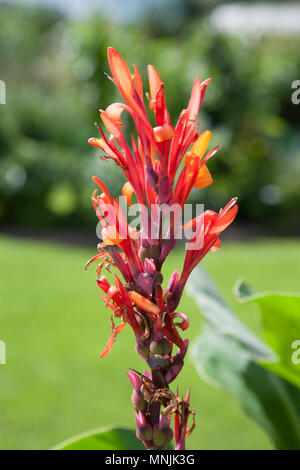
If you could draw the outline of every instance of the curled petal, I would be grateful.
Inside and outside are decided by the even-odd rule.
[[[109,133],[113,135],[116,139],[121,139],[122,137],[122,133],[120,129],[118,124],[112,119],[106,111],[101,111],[100,116],[101,114],[101,118],[105,126]]]
[[[113,103],[106,108],[105,112],[108,116],[111,119],[116,122],[116,124],[124,126],[123,125],[121,121],[121,115],[124,110],[127,110],[130,114],[131,112],[131,111],[130,107],[123,103]]]
[[[106,256],[107,255],[103,253],[99,253],[87,261],[87,262],[85,266],[85,270],[86,272],[89,265],[96,261],[101,259],[102,258]]]
[[[175,323],[176,326],[180,328],[184,331],[185,330],[189,327],[189,321],[187,315],[186,315],[182,313],[176,313],[172,314],[172,316],[173,321],[176,318],[181,318],[182,320],[183,321],[179,323]]]
[[[155,127],[153,130],[154,130],[155,140],[157,142],[163,142],[169,140],[174,136],[175,132],[175,131],[172,125],[167,124],[163,124],[165,125]]]
[[[114,325],[113,321],[113,317],[111,317],[111,334],[109,339],[107,343],[100,356],[100,358],[102,358],[106,356],[110,351],[115,341],[117,335],[125,328],[126,324],[126,322],[123,323],[117,326]]]
[[[102,138],[90,138],[88,141],[89,144],[102,149],[107,155],[107,156],[111,158],[117,162],[120,160],[118,156],[107,142]]]
[[[92,137],[88,139],[88,142],[89,144],[99,148],[103,149],[103,144],[104,140],[102,138],[98,138]]]

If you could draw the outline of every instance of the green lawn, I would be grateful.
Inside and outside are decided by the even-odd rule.
[[[3,237],[0,241],[1,276],[0,293],[1,310],[0,323],[0,339],[7,343],[7,364],[0,366],[0,449],[42,449],[49,448],[72,435],[88,429],[114,423],[134,427],[134,414],[130,402],[131,388],[125,372],[130,367],[141,370],[143,366],[140,358],[135,354],[133,335],[128,328],[119,336],[110,355],[104,359],[97,358],[109,335],[109,315],[98,296],[93,266],[87,274],[82,270],[86,260],[95,253],[95,249],[71,248],[56,244],[15,240]],[[208,255],[204,263],[207,269],[217,282],[230,303],[236,307],[231,290],[236,279],[241,275],[259,290],[274,289],[299,290],[300,268],[300,241],[290,240],[262,240],[254,242],[226,242],[219,252]],[[213,388],[199,379],[190,363],[186,361],[184,371],[177,382],[182,393],[191,385],[191,405],[197,412],[197,426],[188,443],[190,449],[269,449],[272,445],[265,433],[246,417],[231,397],[220,389]],[[200,331],[201,325],[200,315],[191,298],[184,297],[179,310],[189,314],[191,322],[188,334],[192,338]],[[258,330],[259,320],[256,311],[239,304],[237,311],[247,324]],[[181,266],[184,251],[177,251],[170,258],[166,273]]]

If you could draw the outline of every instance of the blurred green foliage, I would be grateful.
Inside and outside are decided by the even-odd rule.
[[[99,120],[98,110],[120,99],[114,86],[103,74],[108,71],[106,48],[110,45],[115,46],[128,62],[137,64],[146,80],[146,65],[150,62],[156,66],[166,84],[167,102],[173,122],[177,119],[180,110],[186,106],[194,78],[198,75],[203,79],[213,76],[201,112],[201,130],[208,128],[213,131],[213,145],[222,144],[222,148],[209,165],[216,183],[207,189],[192,193],[192,201],[205,203],[215,210],[223,206],[231,196],[239,196],[241,209],[239,219],[252,223],[270,226],[276,232],[287,232],[297,229],[298,222],[297,209],[300,203],[300,134],[299,107],[291,103],[291,82],[300,78],[299,37],[238,37],[225,36],[213,30],[207,16],[191,16],[179,32],[165,34],[144,21],[135,25],[120,26],[96,16],[82,20],[69,20],[57,13],[45,10],[0,5],[0,36],[1,80],[5,80],[7,90],[6,105],[0,106],[0,222],[41,226],[81,226],[94,225],[96,221],[90,202],[90,197],[93,187],[90,177],[94,174],[100,175],[115,195],[119,193],[122,183],[121,173],[112,162],[99,161],[99,152],[87,145],[88,137],[99,134],[93,123]]]

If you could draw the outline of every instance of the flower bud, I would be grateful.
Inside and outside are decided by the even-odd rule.
[[[139,355],[143,358],[148,358],[149,356],[149,349],[148,345],[144,344],[142,345],[138,345],[137,344],[136,349]]]
[[[131,397],[132,403],[135,409],[138,410],[142,411],[146,409],[147,403],[143,397],[141,392],[136,391],[134,390]]]
[[[150,260],[153,256],[153,252],[151,247],[150,246],[148,247],[141,247],[139,250],[138,255],[140,259],[144,262],[146,258],[150,258]]]
[[[137,438],[142,441],[150,441],[152,438],[152,427],[149,425],[147,425],[141,428],[137,428],[136,433]]]
[[[153,442],[154,442],[156,446],[161,447],[161,448],[168,444],[172,440],[173,436],[173,433],[170,427],[165,427],[167,428],[160,429],[156,428],[153,432]]]
[[[156,341],[152,341],[150,344],[150,350],[151,354],[156,355],[164,356],[170,353],[172,349],[172,346],[170,342],[165,338],[161,338],[161,339]]]

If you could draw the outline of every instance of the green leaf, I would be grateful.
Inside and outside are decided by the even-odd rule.
[[[73,437],[59,444],[52,449],[55,450],[145,450],[145,448],[141,441],[138,440],[134,431],[129,429],[121,428],[108,428],[100,428],[84,432]]]
[[[187,285],[187,290],[202,309],[202,314],[215,331],[220,334],[227,335],[231,337],[243,345],[250,356],[254,358],[260,358],[269,361],[274,361],[276,358],[273,352],[258,338],[234,315],[217,288],[206,272],[199,267],[194,270]]]
[[[297,341],[300,341],[300,294],[266,292],[264,293],[256,293],[243,282],[239,282],[234,289],[238,299],[242,302],[254,302],[258,304],[261,313],[263,326],[263,332],[266,343],[270,346],[277,355],[279,360],[275,363],[269,364],[263,364],[270,370],[271,370],[300,388],[300,364],[296,357],[295,348],[300,345]]]
[[[300,390],[274,373],[266,369],[250,359],[241,346],[231,338],[217,334],[208,327],[204,334],[195,340],[191,349],[191,357],[199,374],[205,379],[209,378],[209,382],[214,381],[223,387],[237,399],[245,412],[261,426],[265,429],[274,442],[277,448],[284,449],[300,449]]]
[[[300,390],[293,385],[258,363],[257,358],[268,360],[274,360],[274,356],[267,346],[241,323],[221,297],[217,289],[204,271],[198,268],[190,279],[189,290],[199,305],[207,321],[204,333],[196,338],[191,348],[191,358],[198,372],[206,381],[222,386],[237,399],[246,413],[267,431],[277,447],[283,449],[300,449]]]

